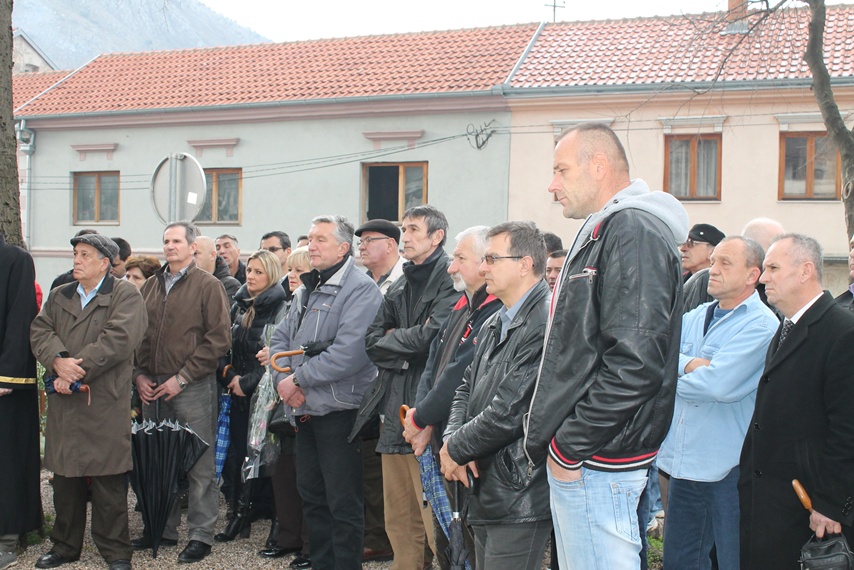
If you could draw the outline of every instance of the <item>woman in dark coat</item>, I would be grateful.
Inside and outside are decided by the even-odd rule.
[[[230,413],[230,434],[229,459],[226,463],[226,469],[232,469],[233,491],[231,495],[232,505],[232,516],[228,521],[225,530],[214,537],[217,542],[232,541],[239,533],[241,537],[249,537],[251,481],[243,482],[240,471],[247,449],[247,440],[251,398],[263,375],[264,369],[257,356],[259,352],[265,345],[265,330],[268,325],[275,325],[285,314],[285,292],[279,284],[282,275],[280,262],[274,254],[262,249],[249,256],[246,268],[247,280],[235,295],[235,300],[231,310],[232,330],[232,345],[231,358],[218,369],[218,379],[232,394],[232,405]]]

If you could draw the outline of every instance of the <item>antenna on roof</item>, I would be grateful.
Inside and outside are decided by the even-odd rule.
[[[546,4],[543,6],[550,7],[553,9],[553,22],[556,22],[556,10],[559,8],[565,8],[565,2],[558,3],[558,0],[552,0],[552,4]]]

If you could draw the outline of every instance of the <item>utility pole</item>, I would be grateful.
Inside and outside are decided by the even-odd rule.
[[[548,4],[544,5],[547,7],[551,7],[553,10],[553,22],[556,22],[556,10],[559,8],[565,8],[565,4],[564,2],[558,3],[558,0],[552,0],[552,4]]]

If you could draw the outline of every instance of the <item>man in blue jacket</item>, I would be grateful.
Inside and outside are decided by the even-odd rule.
[[[715,301],[703,304],[683,316],[675,408],[670,430],[660,450],[657,463],[660,470],[671,474],[665,540],[668,545],[664,555],[664,570],[709,569],[711,547],[715,545],[720,568],[739,568],[739,513],[738,502],[739,454],[754,407],[759,378],[764,367],[764,355],[779,323],[773,312],[764,305],[756,289],[764,256],[761,245],[749,238],[734,236],[720,241],[711,254],[708,291]]]
[[[271,342],[271,353],[298,349],[309,342],[333,342],[326,350],[313,357],[298,356],[279,360],[278,365],[291,367],[292,373],[276,373],[277,392],[299,420],[296,437],[297,485],[303,501],[303,511],[309,530],[312,567],[324,569],[361,569],[364,526],[364,497],[362,455],[359,442],[347,443],[347,437],[354,425],[360,401],[378,371],[365,352],[365,335],[380,306],[382,295],[372,280],[355,266],[352,256],[353,225],[341,216],[322,216],[314,218],[309,235],[309,252],[312,271],[301,276],[303,284],[296,292],[288,315],[276,329]]]

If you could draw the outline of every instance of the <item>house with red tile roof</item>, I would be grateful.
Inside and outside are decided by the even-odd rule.
[[[512,110],[509,209],[511,219],[534,219],[541,227],[571,240],[581,222],[564,219],[557,203],[543,211],[543,202],[550,198],[545,189],[550,180],[554,139],[565,128],[583,121],[605,121],[617,132],[628,154],[631,176],[644,179],[651,188],[670,192],[682,199],[692,223],[709,222],[729,234],[739,234],[746,222],[761,215],[781,221],[787,230],[815,236],[823,245],[826,258],[825,285],[838,293],[847,287],[847,246],[839,158],[825,136],[825,128],[811,89],[811,74],[803,58],[808,36],[809,9],[783,9],[759,23],[762,13],[751,11],[747,19],[734,23],[723,14],[714,14],[546,24],[539,29],[529,51],[502,89]],[[854,5],[828,6],[824,51],[838,105],[850,127],[854,122]]]
[[[23,130],[36,135],[24,194],[31,205],[32,227],[26,233],[41,272],[51,275],[67,268],[68,238],[83,226],[128,239],[136,250],[158,251],[161,224],[151,207],[150,187],[153,170],[168,153],[185,152],[200,161],[209,193],[200,218],[204,235],[235,234],[250,252],[262,234],[275,228],[301,235],[315,215],[340,212],[356,222],[375,217],[396,219],[407,206],[428,201],[447,213],[453,232],[475,224],[493,224],[508,219],[531,219],[570,242],[579,223],[563,219],[547,193],[554,140],[562,129],[582,121],[604,121],[615,129],[626,147],[633,176],[682,199],[693,223],[707,222],[733,234],[758,215],[778,219],[790,230],[815,235],[823,244],[831,266],[847,254],[838,158],[828,144],[803,59],[809,14],[805,8],[777,11],[759,26],[759,11],[738,22],[719,14],[525,25],[175,51],[102,55],[75,71],[58,74],[55,80],[15,77],[15,116]],[[846,117],[854,105],[854,6],[828,6],[825,52],[840,107]]]

